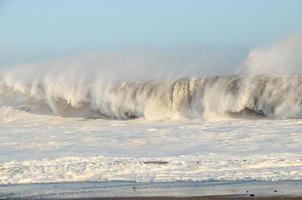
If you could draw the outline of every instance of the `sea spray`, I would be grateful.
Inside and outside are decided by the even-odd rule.
[[[83,117],[88,117],[92,115],[107,118],[124,119],[143,118],[152,119],[175,118],[201,118],[214,115],[235,116],[239,115],[243,117],[256,116],[279,118],[300,118],[302,111],[302,76],[270,76],[266,75],[248,76],[243,76],[235,75],[233,76],[222,76],[198,78],[186,78],[163,81],[149,80],[151,81],[141,81],[103,82],[96,80],[93,82],[78,83],[74,85],[64,84],[54,81],[50,83],[46,81],[39,82],[35,81],[21,84],[20,81],[10,82],[3,81],[1,86],[2,90],[1,104],[8,106],[12,103],[11,98],[15,99],[13,105],[17,108],[27,105],[28,107],[27,111],[31,112],[31,108],[36,103],[41,106],[45,106],[54,113],[66,117],[72,116]],[[45,107],[40,109],[48,110]],[[6,101],[5,98],[11,99]],[[35,107],[35,110],[40,108]]]

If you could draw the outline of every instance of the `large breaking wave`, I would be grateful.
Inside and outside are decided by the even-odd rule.
[[[0,100],[1,106],[8,106],[28,112],[48,114],[53,113],[66,117],[98,117],[120,119],[145,118],[151,119],[172,118],[205,118],[211,116],[237,116],[241,117],[252,116],[257,116],[277,118],[300,118],[302,115],[302,76],[283,76],[261,75],[249,76],[236,75],[232,76],[222,76],[199,78],[185,78],[162,81],[158,80],[142,81],[114,81],[108,82],[97,80],[93,82],[84,82],[79,81],[72,85],[66,83],[50,82],[46,79],[36,80],[20,81],[3,77],[0,90],[1,94]]]
[[[270,47],[254,49],[250,52],[243,66],[236,75],[226,76],[206,76],[206,66],[215,66],[215,62],[206,63],[203,58],[186,55],[184,59],[177,55],[143,54],[104,54],[93,57],[85,57],[68,61],[62,61],[36,65],[27,65],[8,69],[0,75],[0,105],[33,113],[48,114],[53,113],[66,117],[72,116],[81,117],[99,117],[121,119],[144,118],[158,119],[165,118],[204,118],[214,116],[232,116],[241,117],[252,116],[278,118],[300,118],[302,114],[302,47],[302,35],[298,34],[288,38]],[[178,78],[181,77],[193,77],[191,75],[204,78]],[[231,75],[236,73],[229,69]],[[218,60],[225,60],[220,56]]]

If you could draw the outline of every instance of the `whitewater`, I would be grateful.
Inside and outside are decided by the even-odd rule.
[[[26,84],[3,82],[1,88],[1,106],[0,110],[1,120],[1,155],[0,180],[2,184],[13,183],[33,183],[79,181],[167,181],[192,180],[196,181],[217,180],[298,180],[302,178],[302,151],[301,93],[301,76],[269,76],[265,75],[249,77],[237,76],[229,76],[171,80],[163,82],[159,81],[109,83],[109,85],[99,85],[97,89],[89,83],[73,90],[70,85],[49,85],[45,83]]]
[[[28,65],[9,68],[2,70],[0,77],[0,184],[40,183],[90,181],[124,181],[147,182],[195,181],[256,180],[274,181],[302,179],[302,73],[296,73],[301,67],[299,59],[301,45],[293,48],[302,37],[286,40],[275,46],[267,49],[256,49],[249,54],[246,73],[235,73],[231,75],[223,75],[169,76],[159,69],[153,69],[161,75],[152,77],[144,67],[140,72],[115,57],[108,63],[105,58],[107,68],[98,65],[77,65],[78,61],[71,63],[56,63],[37,65]],[[289,47],[298,51],[283,51]],[[283,65],[289,66],[285,74]],[[141,66],[141,60],[134,66]],[[279,73],[269,73],[273,69]]]
[[[92,117],[114,119],[130,119],[139,118],[154,119],[177,118],[198,118],[214,115],[230,115],[247,117],[256,116],[279,118],[285,119],[290,118],[299,118],[301,115],[302,76],[276,76],[260,75],[262,76],[244,77],[239,76],[209,77],[199,79],[195,78],[190,79],[186,78],[167,81],[138,81],[134,82],[90,83],[77,83],[70,85],[53,81],[49,84],[48,81],[24,83],[4,78],[4,82],[1,85],[1,104],[9,107],[13,104],[13,108],[33,113],[51,113],[65,117]]]

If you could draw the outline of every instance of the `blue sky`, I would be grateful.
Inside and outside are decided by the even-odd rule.
[[[290,34],[302,31],[302,0],[296,0],[160,0],[30,0],[0,0],[0,65],[21,62],[30,62],[41,59],[46,59],[57,56],[81,52],[92,52],[118,49],[145,48],[178,48],[184,46],[207,46],[217,48],[250,48],[276,40]]]

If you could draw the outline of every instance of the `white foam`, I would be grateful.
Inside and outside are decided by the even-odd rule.
[[[216,121],[192,120],[179,120],[151,121],[143,119],[127,121],[103,120],[99,119],[85,120],[78,118],[63,118],[56,116],[32,114],[21,110],[14,114],[10,113],[11,120],[0,120],[0,153],[0,183],[23,183],[79,181],[100,181],[119,180],[142,181],[208,180],[283,180],[292,179],[296,180],[302,178],[302,149],[301,120],[260,120],[232,119]]]
[[[267,180],[271,181],[280,180],[298,180],[302,179],[302,154],[280,154],[258,155],[240,157],[212,154],[204,156],[188,156],[149,158],[113,157],[66,157],[54,159],[49,159],[25,161],[12,161],[0,164],[0,176],[1,184],[14,183],[36,183],[55,182],[78,181],[136,181],[140,182],[161,181],[183,181],[234,180]]]

